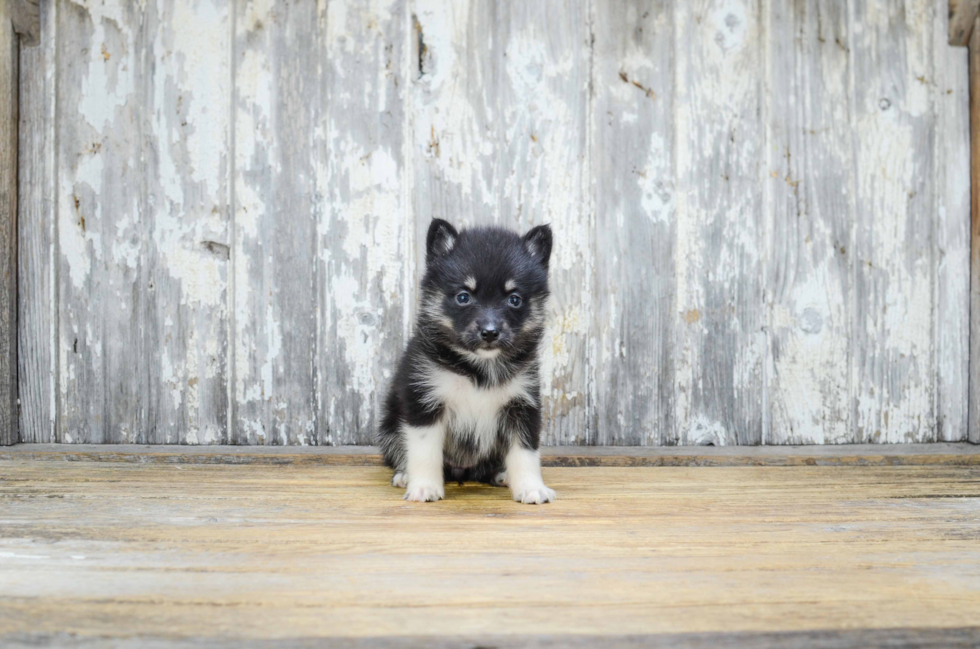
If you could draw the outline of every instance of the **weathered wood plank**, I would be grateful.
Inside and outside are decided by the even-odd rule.
[[[18,106],[18,37],[11,22],[10,6],[5,1],[0,8],[0,446],[16,443],[18,439],[17,326],[17,192]]]
[[[155,0],[147,3],[141,22],[145,40],[141,52],[145,73],[140,85],[144,153],[142,175],[146,196],[142,219],[144,226],[143,327],[149,367],[147,393],[140,399],[147,413],[142,440],[151,443],[227,443],[228,385],[226,364],[228,341],[227,289],[229,258],[229,167],[231,159],[230,3],[225,0]]]
[[[415,90],[414,141],[417,228],[422,241],[430,219],[435,216],[463,226],[493,224],[523,231],[538,223],[551,223],[556,239],[551,265],[552,297],[548,336],[543,346],[542,367],[546,443],[579,443],[595,440],[590,414],[590,362],[588,356],[594,269],[588,156],[590,56],[589,8],[585,0],[574,0],[559,9],[547,3],[512,1],[497,4],[473,1],[432,0],[416,4],[417,31],[423,47]],[[423,267],[424,247],[417,247],[418,269]]]
[[[317,314],[316,393],[320,444],[373,444],[375,439],[376,417],[410,327],[415,293],[415,223],[412,200],[410,86],[417,74],[417,60],[412,60],[412,23],[407,1],[371,3],[321,0],[319,11],[320,41],[316,64],[321,75],[318,104],[323,108],[316,125],[317,232],[316,271]]]
[[[759,45],[765,38],[760,3],[753,0],[726,2],[704,1],[675,4],[675,102],[677,244],[675,249],[677,294],[675,321],[675,435],[668,443],[697,444],[758,444],[764,436],[764,360],[766,356],[763,259],[765,249],[762,182],[765,133],[763,114],[764,51]]]
[[[4,516],[0,643],[29,634],[95,638],[112,645],[115,638],[158,637],[192,643],[305,640],[307,647],[330,645],[329,636],[438,636],[504,631],[508,634],[638,634],[789,631],[976,626],[980,596],[979,507],[980,467],[844,467],[668,469],[545,468],[545,478],[558,489],[560,501],[544,507],[527,507],[511,501],[506,488],[447,485],[447,500],[428,504],[404,503],[381,467],[185,466],[63,463],[13,461],[0,464],[0,504]]]
[[[934,290],[933,231],[936,225],[933,177],[935,125],[932,112],[932,25],[935,3],[931,0],[896,3],[883,0],[855,0],[850,42],[853,70],[854,98],[853,135],[856,154],[856,224],[854,254],[852,393],[855,405],[854,442],[917,442],[935,440],[935,351],[933,326]]]
[[[7,0],[11,20],[15,32],[20,35],[20,45],[33,46],[38,45],[41,31],[39,0]]]
[[[320,99],[318,92],[317,4],[310,2],[265,2],[246,0],[235,5],[234,78],[234,218],[232,246],[233,399],[231,441],[241,444],[316,443],[316,411],[314,367],[316,355],[316,299],[314,278],[317,229],[313,203],[316,184],[313,142]]]
[[[970,40],[975,20],[980,12],[980,0],[948,0],[949,17],[948,30],[948,43],[952,46],[967,46]]]
[[[971,37],[969,52],[969,96],[971,159],[971,251],[970,274],[971,278],[970,295],[970,364],[969,395],[969,440],[975,443],[980,443],[980,28],[980,16]]]
[[[551,446],[542,449],[542,464],[546,466],[669,467],[788,466],[980,466],[980,446],[964,443],[931,443],[929,444],[768,446],[690,447],[618,446]],[[16,460],[78,462],[117,462],[147,464],[229,464],[347,466],[381,466],[383,461],[376,446],[321,446],[317,447],[277,446],[210,446],[107,444],[20,444],[0,451],[0,460]]]
[[[935,73],[934,93],[936,128],[936,159],[934,170],[937,226],[935,231],[936,287],[935,306],[937,441],[960,441],[968,438],[970,295],[970,147],[968,50],[948,47],[947,15],[943,2],[938,1],[934,31]]]
[[[647,2],[611,2],[598,5],[594,10],[592,144],[591,163],[595,189],[594,269],[592,322],[595,329],[594,374],[596,433],[592,441],[599,444],[659,444],[674,439],[674,382],[672,344],[676,314],[674,279],[676,231],[674,141],[668,126],[672,124],[675,93],[673,2],[654,0]]]
[[[769,132],[767,188],[771,212],[768,284],[771,372],[768,383],[770,423],[766,444],[820,444],[852,441],[849,359],[852,321],[850,311],[852,242],[854,157],[851,140],[847,5],[834,0],[776,1],[769,6]]]
[[[57,197],[59,334],[59,390],[60,408],[56,440],[72,442],[106,442],[139,441],[145,428],[147,390],[151,368],[144,361],[145,246],[151,234],[146,231],[141,110],[141,85],[144,75],[142,16],[139,6],[128,3],[100,3],[87,6],[62,1],[57,10],[57,143],[58,193]]]
[[[428,635],[269,639],[175,639],[171,637],[139,635],[112,639],[113,649],[195,649],[310,649],[328,643],[332,649],[453,649],[460,647],[492,647],[500,649],[588,649],[601,646],[605,649],[793,649],[847,649],[871,647],[921,647],[951,649],[974,649],[980,641],[980,627],[939,628],[922,627],[918,628],[824,630],[791,632],[722,632],[612,635],[548,634],[511,634],[479,633],[438,636]],[[26,633],[5,641],[8,649],[33,649],[39,645],[62,649],[93,649],[105,644],[105,639],[47,633]]]
[[[55,440],[58,342],[57,335],[58,311],[55,268],[56,258],[56,195],[58,190],[55,161],[56,123],[55,119],[57,66],[55,33],[57,2],[46,2],[41,8],[40,45],[27,46],[22,42],[20,52],[20,122],[18,176],[18,280],[20,439],[26,442],[51,442]]]

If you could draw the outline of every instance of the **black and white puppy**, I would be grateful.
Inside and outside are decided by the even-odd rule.
[[[391,485],[406,488],[405,500],[434,501],[444,498],[444,480],[474,480],[509,487],[515,501],[534,505],[555,500],[555,492],[544,484],[540,471],[539,438],[542,424],[538,351],[544,332],[548,284],[548,265],[552,247],[552,234],[548,225],[535,227],[523,236],[498,228],[456,229],[446,221],[435,218],[429,226],[426,244],[426,269],[421,285],[421,301],[415,333],[402,357],[385,405],[378,439],[387,465],[395,471]]]

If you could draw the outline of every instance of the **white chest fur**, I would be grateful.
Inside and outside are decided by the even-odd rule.
[[[495,440],[501,413],[506,405],[516,400],[533,403],[531,388],[531,377],[524,373],[518,374],[509,381],[492,387],[481,387],[466,376],[433,366],[424,374],[429,401],[443,405],[444,413],[443,419],[447,435],[470,437],[482,451],[489,450]]]

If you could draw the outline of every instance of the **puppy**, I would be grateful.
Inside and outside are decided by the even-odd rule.
[[[459,233],[446,220],[433,219],[426,238],[426,269],[421,285],[421,302],[415,332],[402,357],[385,403],[378,439],[386,464],[395,471],[391,485],[406,488],[404,499],[423,502],[444,499],[444,480],[473,480],[510,488],[515,501],[531,505],[554,501],[556,493],[543,483],[540,467],[539,442],[542,420],[540,395],[538,349],[543,336],[548,288],[548,265],[552,247],[552,234],[548,225],[534,227],[523,236],[498,228],[465,229]]]

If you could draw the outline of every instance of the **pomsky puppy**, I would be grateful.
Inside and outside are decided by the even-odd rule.
[[[523,236],[497,227],[457,230],[443,219],[432,220],[426,239],[426,269],[421,285],[421,302],[415,331],[401,359],[385,403],[378,439],[387,465],[394,470],[392,486],[406,488],[405,500],[426,502],[445,498],[444,480],[476,480],[510,488],[515,501],[535,505],[553,501],[556,493],[542,482],[538,441],[542,424],[538,352],[544,330],[552,236],[549,225],[536,226]]]

